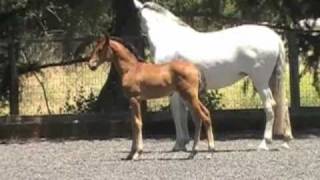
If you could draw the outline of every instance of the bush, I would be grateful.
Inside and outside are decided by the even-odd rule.
[[[221,102],[222,96],[223,96],[221,92],[220,94],[218,90],[209,90],[206,92],[206,96],[202,99],[202,101],[204,104],[208,109],[208,110],[212,112],[214,110],[222,109],[224,106]]]
[[[81,86],[78,94],[71,98],[69,94],[69,92],[63,109],[63,111],[66,113],[76,114],[77,113],[86,113],[95,112],[96,106],[97,96],[91,91],[87,96],[84,94],[87,94],[82,86]]]

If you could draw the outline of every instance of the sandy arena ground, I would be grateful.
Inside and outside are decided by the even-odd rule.
[[[218,136],[216,143],[216,151],[209,160],[208,158],[212,155],[206,151],[206,141],[201,141],[200,151],[193,160],[187,159],[189,152],[171,152],[174,143],[173,139],[167,138],[147,138],[144,140],[145,150],[139,161],[126,161],[121,159],[126,157],[130,148],[131,139],[119,138],[104,140],[65,140],[55,141],[45,140],[29,141],[21,143],[13,141],[9,143],[0,144],[0,179],[75,179],[129,179],[133,180],[150,179],[172,179],[177,180],[194,179],[291,179],[319,179],[320,175],[320,137],[318,133],[305,133],[296,135],[296,139],[290,143],[292,149],[286,150],[281,148],[282,141],[276,140],[272,143],[270,151],[255,151],[260,141],[257,137],[257,135],[243,134],[233,134]],[[187,147],[191,150],[191,142]]]

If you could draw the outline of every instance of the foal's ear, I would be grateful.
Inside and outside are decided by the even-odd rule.
[[[110,38],[108,34],[106,34],[104,35],[105,41],[105,46],[109,46],[109,42]]]

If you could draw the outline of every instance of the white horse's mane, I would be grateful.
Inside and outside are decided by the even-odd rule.
[[[153,2],[147,2],[143,4],[143,8],[146,8],[155,12],[157,12],[157,14],[159,14],[166,18],[171,20],[171,21],[175,22],[179,25],[183,26],[190,27],[189,25],[184,22],[179,18],[170,12],[170,11],[158,4]]]

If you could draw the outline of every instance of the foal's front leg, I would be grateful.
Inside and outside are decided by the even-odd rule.
[[[142,133],[142,124],[141,111],[140,104],[139,100],[133,97],[133,98],[130,99],[130,107],[132,111],[132,146],[131,151],[127,158],[127,160],[137,160],[141,154],[143,150]]]

